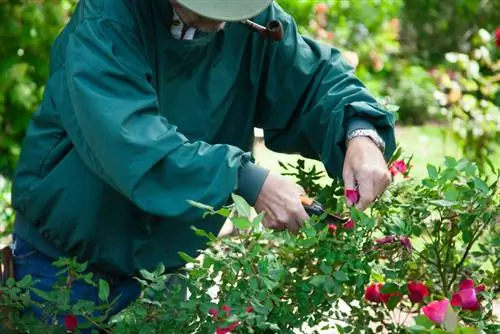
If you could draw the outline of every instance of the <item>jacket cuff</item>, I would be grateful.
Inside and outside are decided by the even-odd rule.
[[[376,129],[372,124],[365,120],[361,118],[352,118],[347,125],[346,130],[346,138],[354,131],[361,129],[369,129],[377,131],[376,130]]]
[[[236,189],[235,193],[241,196],[252,206],[254,206],[262,187],[262,186],[270,171],[268,169],[261,167],[257,165],[252,162],[248,162],[240,169],[237,189]]]

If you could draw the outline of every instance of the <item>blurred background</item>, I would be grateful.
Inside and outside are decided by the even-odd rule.
[[[500,95],[499,91],[500,71],[500,1],[493,0],[279,0],[276,2],[294,16],[301,33],[341,49],[348,60],[356,69],[356,73],[379,99],[398,105],[397,136],[405,154],[413,154],[414,177],[419,178],[426,174],[426,163],[440,164],[445,155],[470,158],[483,170],[488,163],[500,166]],[[72,13],[76,0],[50,0],[42,1],[0,0],[0,120],[0,236],[9,234],[14,214],[10,206],[10,178],[16,165],[26,127],[42,96],[45,82],[49,72],[49,54],[51,44]],[[299,156],[285,156],[267,150],[258,139],[254,148],[258,163],[279,171],[278,161],[293,162]]]

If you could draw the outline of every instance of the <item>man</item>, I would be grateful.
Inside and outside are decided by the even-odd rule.
[[[55,281],[55,271],[47,264],[61,256],[75,256],[81,261],[89,261],[91,271],[110,280],[112,296],[125,291],[129,294],[114,310],[119,311],[139,293],[129,278],[142,268],[152,271],[160,261],[172,272],[184,264],[176,253],[181,250],[193,255],[204,246],[204,240],[194,235],[191,225],[216,233],[225,221],[213,215],[202,220],[202,211],[190,205],[187,199],[218,207],[228,204],[232,192],[242,195],[258,212],[266,211],[265,228],[297,230],[308,217],[298,198],[304,190],[290,180],[256,165],[249,151],[252,144],[254,127],[264,128],[265,144],[277,152],[296,153],[322,161],[330,175],[342,177],[346,187],[360,189],[358,208],[364,209],[386,188],[390,180],[386,164],[395,147],[392,115],[380,106],[357,79],[338,51],[300,35],[292,18],[270,0],[80,0],[74,16],[53,44],[50,75],[43,100],[28,129],[13,186],[13,204],[16,210],[14,258],[18,280],[27,273],[43,280],[45,290]],[[264,27],[272,19],[282,23],[284,35],[282,41],[274,41],[255,33],[240,21],[250,18]],[[98,296],[95,288],[75,284],[75,298]]]

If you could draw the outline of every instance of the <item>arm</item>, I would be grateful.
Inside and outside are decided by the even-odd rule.
[[[185,201],[193,200],[217,207],[226,204],[232,191],[243,194],[251,201],[257,194],[252,194],[242,186],[255,173],[250,154],[230,145],[210,145],[201,141],[190,141],[172,124],[164,117],[160,116],[156,93],[147,78],[152,77],[139,40],[135,33],[115,22],[102,20],[88,20],[81,23],[71,35],[66,56],[65,72],[72,109],[60,111],[62,122],[83,161],[89,168],[144,211],[164,217],[173,217],[188,222],[200,218],[200,212]]]
[[[299,153],[306,157],[322,160],[330,176],[341,177],[343,169],[346,151],[345,141],[349,133],[358,129],[375,129],[385,143],[385,159],[389,158],[395,149],[393,116],[381,107],[364,86],[353,74],[353,70],[343,58],[338,50],[301,36],[292,18],[276,4],[264,20],[277,19],[281,21],[285,32],[283,41],[276,43],[268,42],[262,73],[264,85],[258,104],[258,126],[263,128],[266,145],[273,150],[285,153]]]

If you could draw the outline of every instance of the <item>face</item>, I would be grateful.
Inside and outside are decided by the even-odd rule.
[[[172,6],[185,24],[200,31],[209,33],[219,31],[223,29],[225,22],[211,19],[202,16],[184,7],[177,2],[177,0],[170,0]]]

